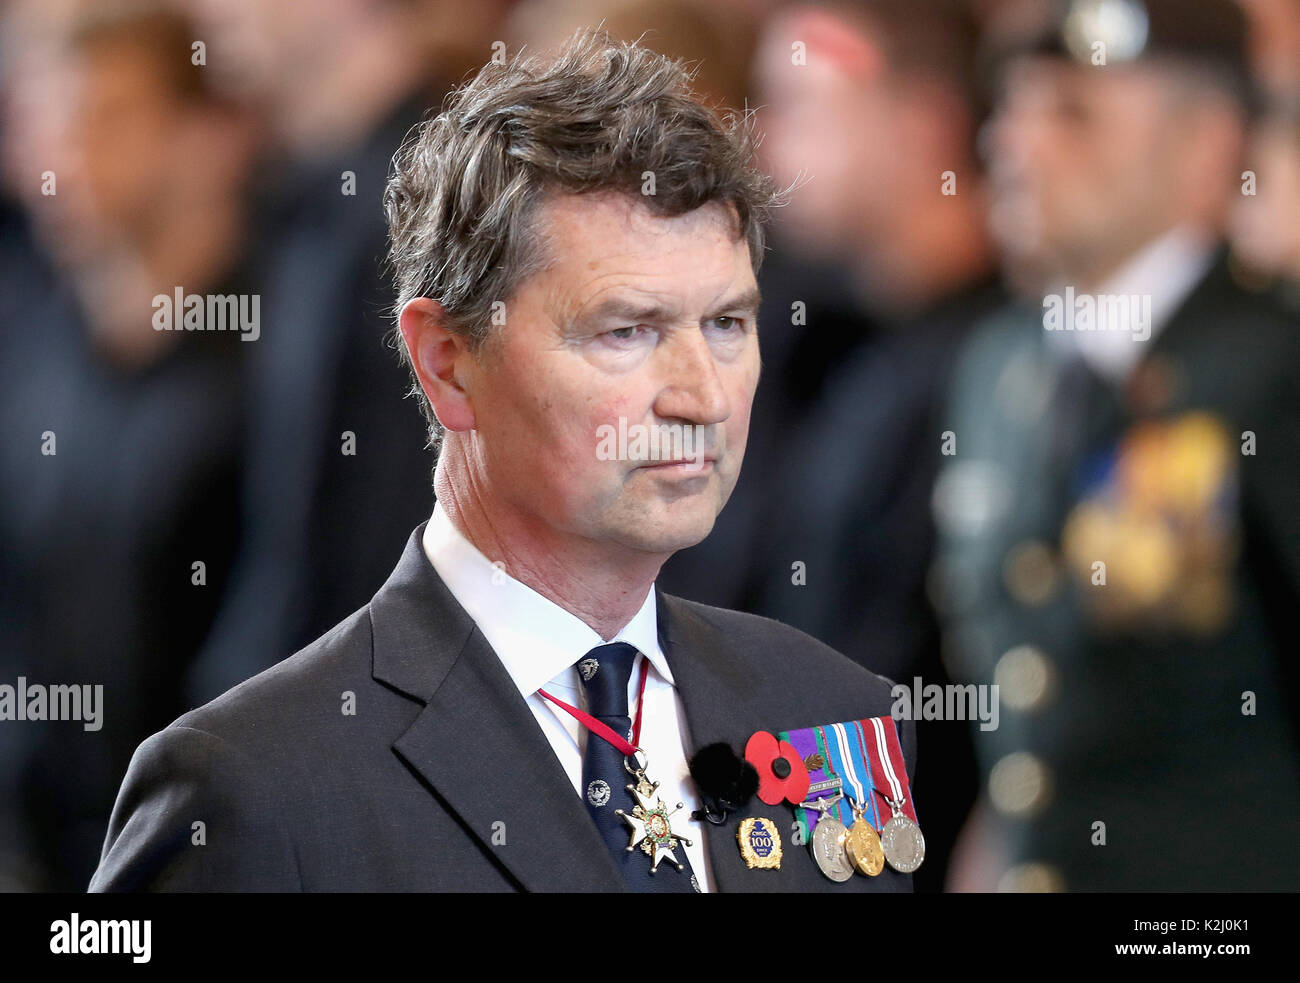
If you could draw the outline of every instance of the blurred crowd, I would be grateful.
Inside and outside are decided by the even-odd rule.
[[[764,166],[792,190],[760,274],[763,368],[741,480],[709,539],[664,566],[662,590],[790,622],[898,683],[998,685],[1002,710],[995,730],[961,719],[921,719],[915,802],[928,847],[917,890],[1295,889],[1300,868],[1300,693],[1295,616],[1300,607],[1300,135],[1300,0],[107,0],[12,0],[0,18],[0,682],[103,684],[103,726],[0,721],[0,890],[83,890],[97,862],[114,797],[136,745],[176,717],[291,653],[370,600],[433,503],[423,421],[394,348],[381,196],[391,157],[406,133],[459,81],[502,52],[550,48],[586,24],[697,64],[697,90],[721,111],[758,112]],[[188,296],[256,298],[257,331],[182,330]],[[1133,320],[1116,324],[1078,298],[1134,298]]]

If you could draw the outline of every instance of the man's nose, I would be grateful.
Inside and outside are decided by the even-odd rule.
[[[1016,104],[1002,106],[989,121],[988,162],[991,168],[1015,175],[1022,175],[1040,166],[1043,159],[1043,144],[1056,136],[1050,130],[1045,112],[1042,107]]]
[[[692,424],[707,425],[722,423],[732,414],[731,404],[720,375],[715,357],[702,331],[696,328],[675,331],[668,344],[661,347],[665,354],[662,366],[664,385],[653,407],[659,418],[679,420]]]
[[[1008,107],[1004,106],[998,109],[987,123],[983,149],[986,165],[992,170],[1013,170],[1019,165],[1023,152],[1023,113],[1018,113]]]

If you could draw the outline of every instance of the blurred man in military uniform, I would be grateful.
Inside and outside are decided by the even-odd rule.
[[[989,31],[999,104],[988,134],[996,232],[1024,302],[989,319],[962,349],[945,424],[951,433],[933,502],[942,540],[933,582],[946,618],[946,659],[956,674],[1001,688],[1000,727],[975,733],[984,791],[957,850],[950,887],[961,890],[1250,890],[1300,887],[1300,846],[1293,831],[1300,804],[1300,769],[1294,660],[1300,585],[1300,323],[1233,281],[1222,244],[1225,215],[1242,190],[1244,129],[1252,99],[1242,15],[1227,0],[1079,0],[1012,10]]]

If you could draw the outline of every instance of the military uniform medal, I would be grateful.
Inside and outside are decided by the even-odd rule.
[[[896,870],[902,873],[910,873],[918,869],[925,857],[925,841],[918,825],[901,811],[902,801],[887,799],[894,814],[880,832],[880,843],[884,853],[885,860]]]
[[[869,876],[877,876],[884,869],[885,859],[881,842],[875,829],[863,818],[863,809],[854,801],[852,805],[856,818],[846,835],[846,853],[857,872]]]
[[[614,812],[630,826],[629,853],[638,847],[651,859],[650,874],[655,873],[661,860],[666,859],[680,871],[685,867],[673,854],[679,844],[689,846],[693,841],[673,831],[670,817],[683,808],[684,804],[680,802],[670,811],[657,794],[659,783],[650,783],[645,774],[646,761],[642,752],[637,758],[638,767],[634,770],[625,762],[624,766],[636,780],[634,784],[629,784],[625,787],[632,793],[637,803],[629,814],[620,808]]]
[[[876,876],[883,871],[885,860],[876,830],[874,801],[870,798],[872,786],[870,762],[860,728],[855,723],[852,735],[845,723],[834,723],[822,729],[828,754],[843,776],[846,789],[851,788],[854,794],[848,800],[855,819],[846,832],[845,843],[846,854],[855,871],[865,876]],[[865,816],[869,809],[872,822]]]
[[[842,882],[852,879],[854,870],[846,851],[847,830],[841,822],[829,813],[830,804],[837,800],[839,796],[820,799],[818,806],[820,813],[811,841],[811,852],[818,867],[830,880]]]
[[[910,873],[919,867],[924,857],[924,839],[914,818],[903,810],[908,793],[899,776],[904,763],[893,719],[886,716],[863,720],[821,725],[782,734],[801,755],[810,776],[809,800],[799,804],[798,809],[819,811],[815,818],[805,812],[805,822],[812,827],[810,846],[814,861],[826,877],[841,883],[850,880],[856,872],[868,877],[880,876],[886,865],[901,873]],[[890,803],[893,815],[882,827],[883,808],[879,801]],[[818,794],[834,789],[840,790],[830,797]],[[844,799],[849,810],[838,805]]]
[[[805,765],[810,771],[809,793],[830,792],[834,794],[814,795],[811,800],[800,803],[798,808],[805,811],[806,821],[812,829],[809,845],[812,856],[819,870],[831,880],[841,883],[852,878],[854,869],[846,851],[848,829],[835,814],[844,795],[840,790],[843,780],[836,770],[821,726],[788,732],[790,743],[804,756]],[[808,815],[811,810],[818,811],[815,817]]]
[[[903,812],[903,806],[906,800],[890,754],[890,748],[884,725],[880,718],[872,718],[865,722],[872,725],[878,756],[890,793],[881,792],[892,811],[892,816],[880,830],[880,840],[885,859],[892,868],[901,873],[910,873],[918,869],[925,857],[925,841],[918,824]],[[891,730],[894,722],[890,720]]]
[[[650,860],[650,874],[654,874],[662,860],[666,859],[679,871],[685,870],[685,864],[679,861],[674,852],[680,846],[691,846],[692,841],[673,830],[670,817],[685,807],[680,801],[671,811],[658,796],[659,782],[651,783],[646,776],[648,759],[644,751],[636,745],[640,738],[641,718],[649,664],[647,660],[643,663],[639,687],[637,715],[631,732],[625,738],[591,715],[560,700],[543,690],[537,690],[539,695],[567,712],[587,728],[593,737],[605,740],[623,753],[623,767],[636,780],[625,787],[637,801],[630,813],[618,808],[614,813],[630,826],[628,853],[640,848]],[[588,789],[588,798],[596,806],[608,801],[609,787],[604,781]],[[596,660],[585,660],[577,666],[587,679],[598,669],[585,664]],[[628,764],[629,758],[635,763],[635,767]]]

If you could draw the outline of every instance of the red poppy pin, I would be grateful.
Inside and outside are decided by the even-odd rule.
[[[778,804],[784,799],[794,806],[805,800],[810,784],[809,772],[795,748],[788,741],[779,741],[770,732],[758,731],[750,737],[745,747],[744,758],[755,767],[759,776],[759,788],[757,794],[760,800],[769,805]]]

